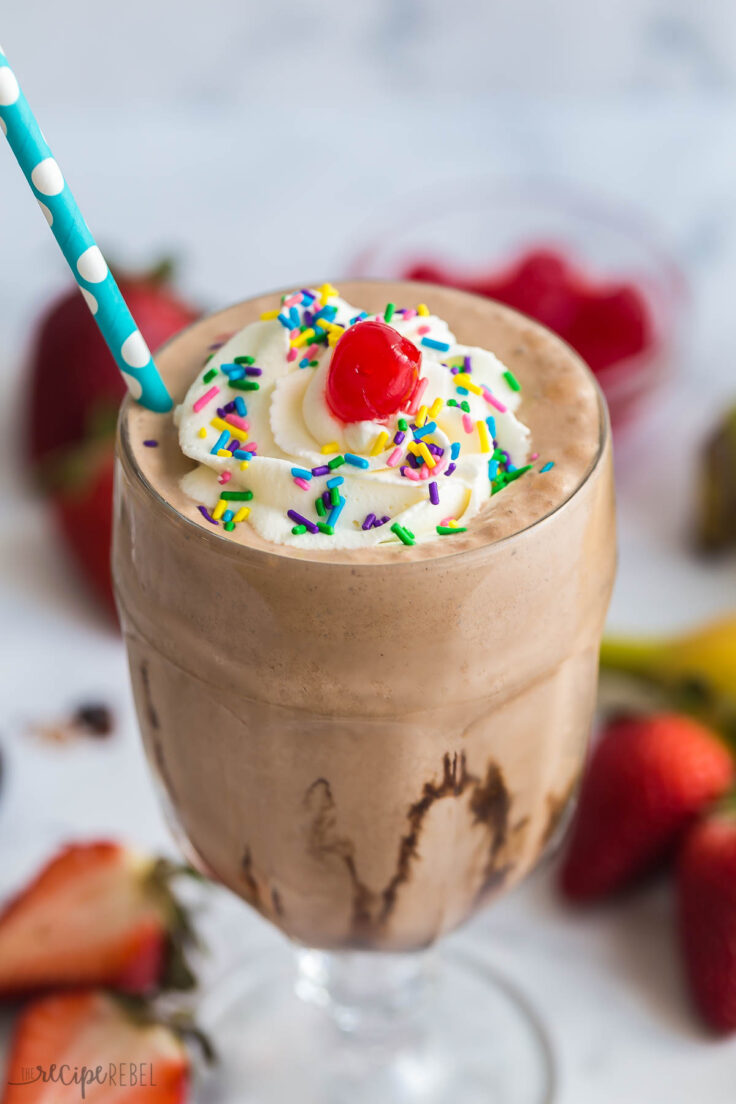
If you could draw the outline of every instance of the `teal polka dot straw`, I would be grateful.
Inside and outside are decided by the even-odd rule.
[[[172,401],[143,338],[59,168],[0,45],[0,126],[30,186],[133,397],[149,409],[160,412],[171,409]]]

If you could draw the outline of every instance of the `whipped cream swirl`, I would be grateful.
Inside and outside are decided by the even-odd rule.
[[[287,295],[280,309],[239,331],[222,345],[199,373],[176,412],[181,450],[198,465],[182,479],[182,489],[200,505],[204,525],[213,520],[232,534],[239,525],[251,525],[266,541],[308,549],[343,549],[434,540],[464,529],[498,490],[524,472],[529,448],[529,431],[513,414],[520,401],[519,383],[491,351],[459,344],[445,322],[423,308],[389,312],[391,326],[418,346],[421,356],[419,384],[406,408],[384,420],[344,423],[333,415],[325,396],[333,347],[343,329],[384,315],[369,315],[341,299],[330,286]]]

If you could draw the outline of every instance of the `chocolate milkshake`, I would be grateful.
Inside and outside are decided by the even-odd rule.
[[[297,941],[314,948],[408,950],[427,946],[530,871],[554,835],[581,772],[594,706],[598,648],[616,565],[611,456],[607,417],[593,379],[579,358],[551,333],[510,310],[461,292],[420,284],[355,283],[269,295],[232,307],[197,324],[162,349],[156,362],[180,409],[165,418],[126,401],[120,420],[113,569],[138,713],[149,757],[198,864]],[[394,375],[368,379],[359,364],[370,348]]]

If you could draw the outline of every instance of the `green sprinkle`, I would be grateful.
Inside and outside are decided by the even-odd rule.
[[[453,398],[454,399],[449,399],[447,402],[447,406],[450,407],[458,407],[458,405],[457,401]]]
[[[437,525],[436,530],[439,535],[452,535],[458,533],[462,533],[467,531],[467,527],[454,527]]]
[[[229,521],[225,523],[224,524],[224,529],[227,531],[233,531],[235,527],[234,523],[233,521]]]
[[[338,455],[328,462],[328,467],[332,470],[346,463],[344,456]]]
[[[503,451],[497,448],[496,447],[492,455],[492,459],[497,460],[505,460],[505,455]]]
[[[408,429],[408,421],[402,417],[398,419],[398,428],[405,433]]]
[[[386,306],[384,313],[384,320],[386,323],[390,323],[393,317],[395,310],[395,304],[390,302]]]
[[[464,400],[460,404],[460,408],[466,413],[470,413],[470,407],[468,402]]]
[[[325,523],[319,522],[317,523],[319,531],[325,534],[330,536],[334,535],[334,526]]]
[[[532,468],[532,463],[511,472],[506,472],[505,475],[506,482],[512,482],[520,477]]]
[[[503,376],[509,386],[513,391],[518,392],[521,390],[521,385],[510,370],[505,370]]]
[[[251,365],[255,363],[255,357],[248,355],[243,355],[241,356],[237,356],[233,358],[233,362],[239,365]]]
[[[222,491],[219,496],[226,501],[250,501],[253,497],[253,492],[249,490],[244,491]]]
[[[392,525],[391,529],[404,545],[408,545],[409,546],[414,544],[414,537],[397,522]]]
[[[203,377],[203,382],[208,383],[216,377],[217,373],[217,369],[213,368],[207,371]]]
[[[340,500],[340,495],[338,487],[334,487],[330,489],[330,496],[331,502],[333,506],[339,506]]]
[[[246,379],[236,380],[231,379],[229,385],[231,388],[244,391],[256,391],[260,389],[260,384],[255,381]]]
[[[319,363],[318,360],[313,360],[309,362],[309,366],[312,367],[317,367]]]
[[[326,516],[326,507],[323,501],[321,496],[315,500],[315,507],[318,515],[322,517]]]
[[[208,364],[213,358],[214,356],[214,352],[212,352],[206,357],[204,361],[204,365]]]
[[[293,535],[301,535],[307,532],[306,526],[302,524],[298,524],[293,527],[291,531]]]

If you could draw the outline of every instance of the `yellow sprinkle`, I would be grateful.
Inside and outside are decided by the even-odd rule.
[[[243,471],[247,469],[249,465],[249,461],[245,460],[247,461],[241,461],[240,464],[240,470]]]
[[[430,419],[435,419],[443,408],[444,401],[441,397],[437,397],[429,408],[429,415]]]
[[[207,434],[207,430],[204,426],[199,429],[198,434],[199,438],[206,438]]]
[[[217,417],[211,420],[210,425],[217,430],[228,432],[231,436],[243,441],[248,440],[248,432],[230,424],[221,418]]]
[[[474,383],[470,376],[465,373],[458,373],[454,379],[455,384],[464,388],[478,395],[483,395],[482,389],[478,385]]]
[[[430,311],[426,305],[421,302],[417,307],[417,315],[426,317],[430,315]]]
[[[219,499],[211,515],[214,520],[219,520],[222,516],[227,508],[227,502],[223,499]]]
[[[245,506],[239,509],[232,519],[234,523],[239,523],[247,519],[250,513],[250,508]]]
[[[415,421],[416,426],[419,428],[424,426],[426,422],[427,418],[428,409],[426,405],[422,405],[419,409],[416,416]]]
[[[275,320],[281,312],[277,309],[264,312],[260,315],[260,319],[263,321]]]
[[[429,468],[432,469],[436,466],[436,461],[434,457],[427,447],[423,442],[420,442],[418,446],[418,454],[422,456]]]
[[[323,454],[336,453],[340,453],[340,445],[336,442],[332,442],[322,446],[321,451]]]
[[[375,456],[379,455],[384,450],[389,437],[388,432],[384,430],[378,434],[374,442],[370,455]]]
[[[328,332],[333,331],[337,329],[343,329],[339,325],[333,322],[323,318],[321,318],[316,321],[315,325],[319,327]]]
[[[325,283],[318,289],[320,296],[320,302],[321,306],[326,305],[329,298],[339,294],[338,290],[334,288],[331,284]]]
[[[487,453],[491,451],[491,443],[487,424],[482,420],[478,420],[476,423],[479,435],[481,452],[483,453]]]
[[[344,333],[343,329],[338,327],[329,332],[328,338],[328,345],[333,348],[338,342]]]
[[[448,527],[455,528],[459,527],[459,523],[457,520],[453,519],[448,519],[447,523]]]
[[[219,449],[216,454],[217,456],[224,457],[232,457],[232,453],[227,449]]]
[[[316,336],[314,329],[308,328],[297,337],[290,342],[291,346],[296,348],[301,347],[309,343]]]

